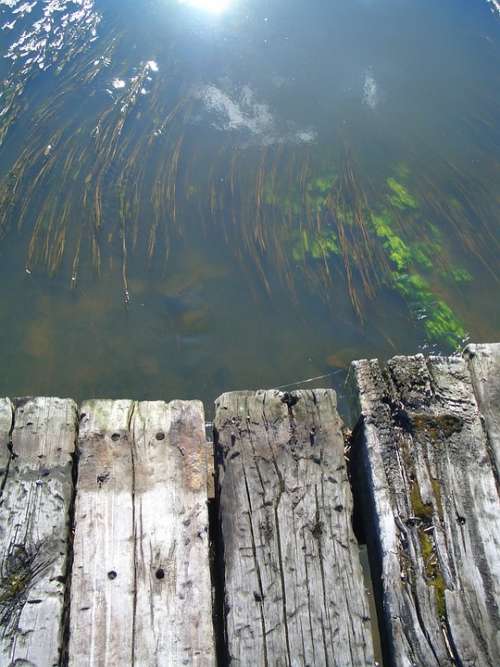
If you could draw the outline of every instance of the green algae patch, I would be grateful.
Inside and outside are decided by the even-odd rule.
[[[332,172],[333,173],[326,174],[310,180],[307,185],[307,192],[312,195],[319,194],[323,195],[327,195],[331,190],[336,179],[336,175]]]
[[[278,187],[272,184],[272,179],[268,179],[264,185],[262,193],[262,201],[267,205],[277,209],[283,216],[292,216],[298,218],[303,212],[303,207],[301,204],[299,194],[293,191],[289,191],[285,194],[281,193]]]
[[[418,315],[422,319],[425,332],[430,342],[445,344],[454,349],[462,344],[466,336],[465,329],[450,307],[440,298],[433,293],[425,279],[415,272],[414,274],[403,274],[396,276],[395,283],[398,290],[408,301],[410,306]]]
[[[263,199],[264,203],[279,210],[283,215],[298,218],[304,215],[305,211],[315,214],[321,213],[326,207],[327,199],[336,181],[336,175],[332,172],[328,172],[317,177],[309,179],[305,185],[303,193],[298,186],[292,189],[276,182],[274,178],[268,178],[265,183],[263,189]]]
[[[461,268],[454,268],[440,272],[442,276],[449,282],[458,285],[470,284],[473,280],[473,276],[465,269]]]
[[[429,306],[426,312],[426,318],[424,321],[424,327],[428,337],[432,341],[441,342],[445,342],[452,347],[460,346],[467,335],[462,325],[448,305],[440,299],[434,301],[432,293],[429,292],[425,297],[426,301]],[[432,303],[428,302],[429,299],[433,299]]]
[[[391,227],[392,222],[389,213],[385,212],[380,215],[376,215],[372,214],[372,221],[375,232],[379,238],[383,239],[383,246],[387,251],[390,259],[399,271],[408,267],[412,259],[412,254],[409,247],[398,235],[394,233]]]
[[[304,261],[308,256],[314,259],[322,259],[334,255],[340,255],[340,250],[336,233],[332,230],[327,230],[319,232],[312,232],[304,229],[295,233],[294,243],[292,249],[292,256],[295,261]]]
[[[405,186],[394,178],[390,176],[386,181],[390,191],[388,195],[388,199],[391,205],[401,210],[412,209],[417,209],[418,205],[416,199],[409,192]]]
[[[372,226],[378,238],[382,239],[382,244],[387,253],[393,268],[391,272],[393,285],[396,289],[406,300],[410,309],[422,322],[427,337],[430,342],[446,345],[454,349],[461,345],[466,336],[465,329],[448,304],[434,294],[426,280],[418,271],[417,267],[430,271],[433,265],[432,258],[440,252],[440,245],[434,241],[423,243],[410,244],[403,240],[393,229],[394,224],[390,213],[386,210],[378,214],[372,213],[371,218]]]
[[[429,241],[427,242],[417,242],[411,245],[412,258],[415,264],[428,271],[433,268],[435,259],[441,254],[441,246],[438,242]]]

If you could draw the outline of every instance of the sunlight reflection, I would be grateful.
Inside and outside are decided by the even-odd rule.
[[[227,9],[231,5],[232,0],[179,0],[180,3],[183,4],[210,12],[215,13],[221,13]]]

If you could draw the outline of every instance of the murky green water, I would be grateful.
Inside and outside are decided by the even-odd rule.
[[[198,397],[210,403],[220,392],[240,388],[274,387],[321,375],[313,384],[341,387],[348,363],[355,358],[430,350],[451,352],[467,340],[500,340],[499,258],[500,242],[500,19],[483,0],[315,0],[191,0],[0,0],[1,19],[0,178],[0,393],[149,398]]]

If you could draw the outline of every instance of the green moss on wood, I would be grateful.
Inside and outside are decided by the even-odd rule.
[[[431,478],[431,482],[433,490],[433,494],[435,499],[439,518],[442,521],[444,517],[442,498],[441,487],[439,480],[435,479],[436,478]]]
[[[410,497],[412,511],[415,517],[423,520],[427,520],[432,519],[433,512],[433,508],[431,503],[424,503],[422,499],[420,490],[418,482],[414,480],[411,486]]]
[[[421,527],[418,532],[421,549],[421,553],[424,565],[424,570],[425,578],[429,585],[433,588],[435,597],[437,615],[440,620],[446,616],[446,606],[445,595],[446,585],[442,574],[440,568],[433,540]]]

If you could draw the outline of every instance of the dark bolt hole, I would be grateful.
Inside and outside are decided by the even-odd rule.
[[[162,432],[158,432],[156,435],[156,439],[159,441],[164,440],[165,438],[165,434]]]
[[[156,572],[156,578],[160,580],[164,578],[165,577],[165,573],[163,568],[158,568]]]
[[[113,571],[109,571],[107,575],[108,577],[108,579],[113,580],[117,577],[117,573],[116,572],[112,570]]]
[[[461,516],[457,516],[458,521],[460,525],[465,525],[466,521],[465,517]]]
[[[111,437],[112,441],[118,441],[120,439],[120,435],[117,433],[113,433]]]

